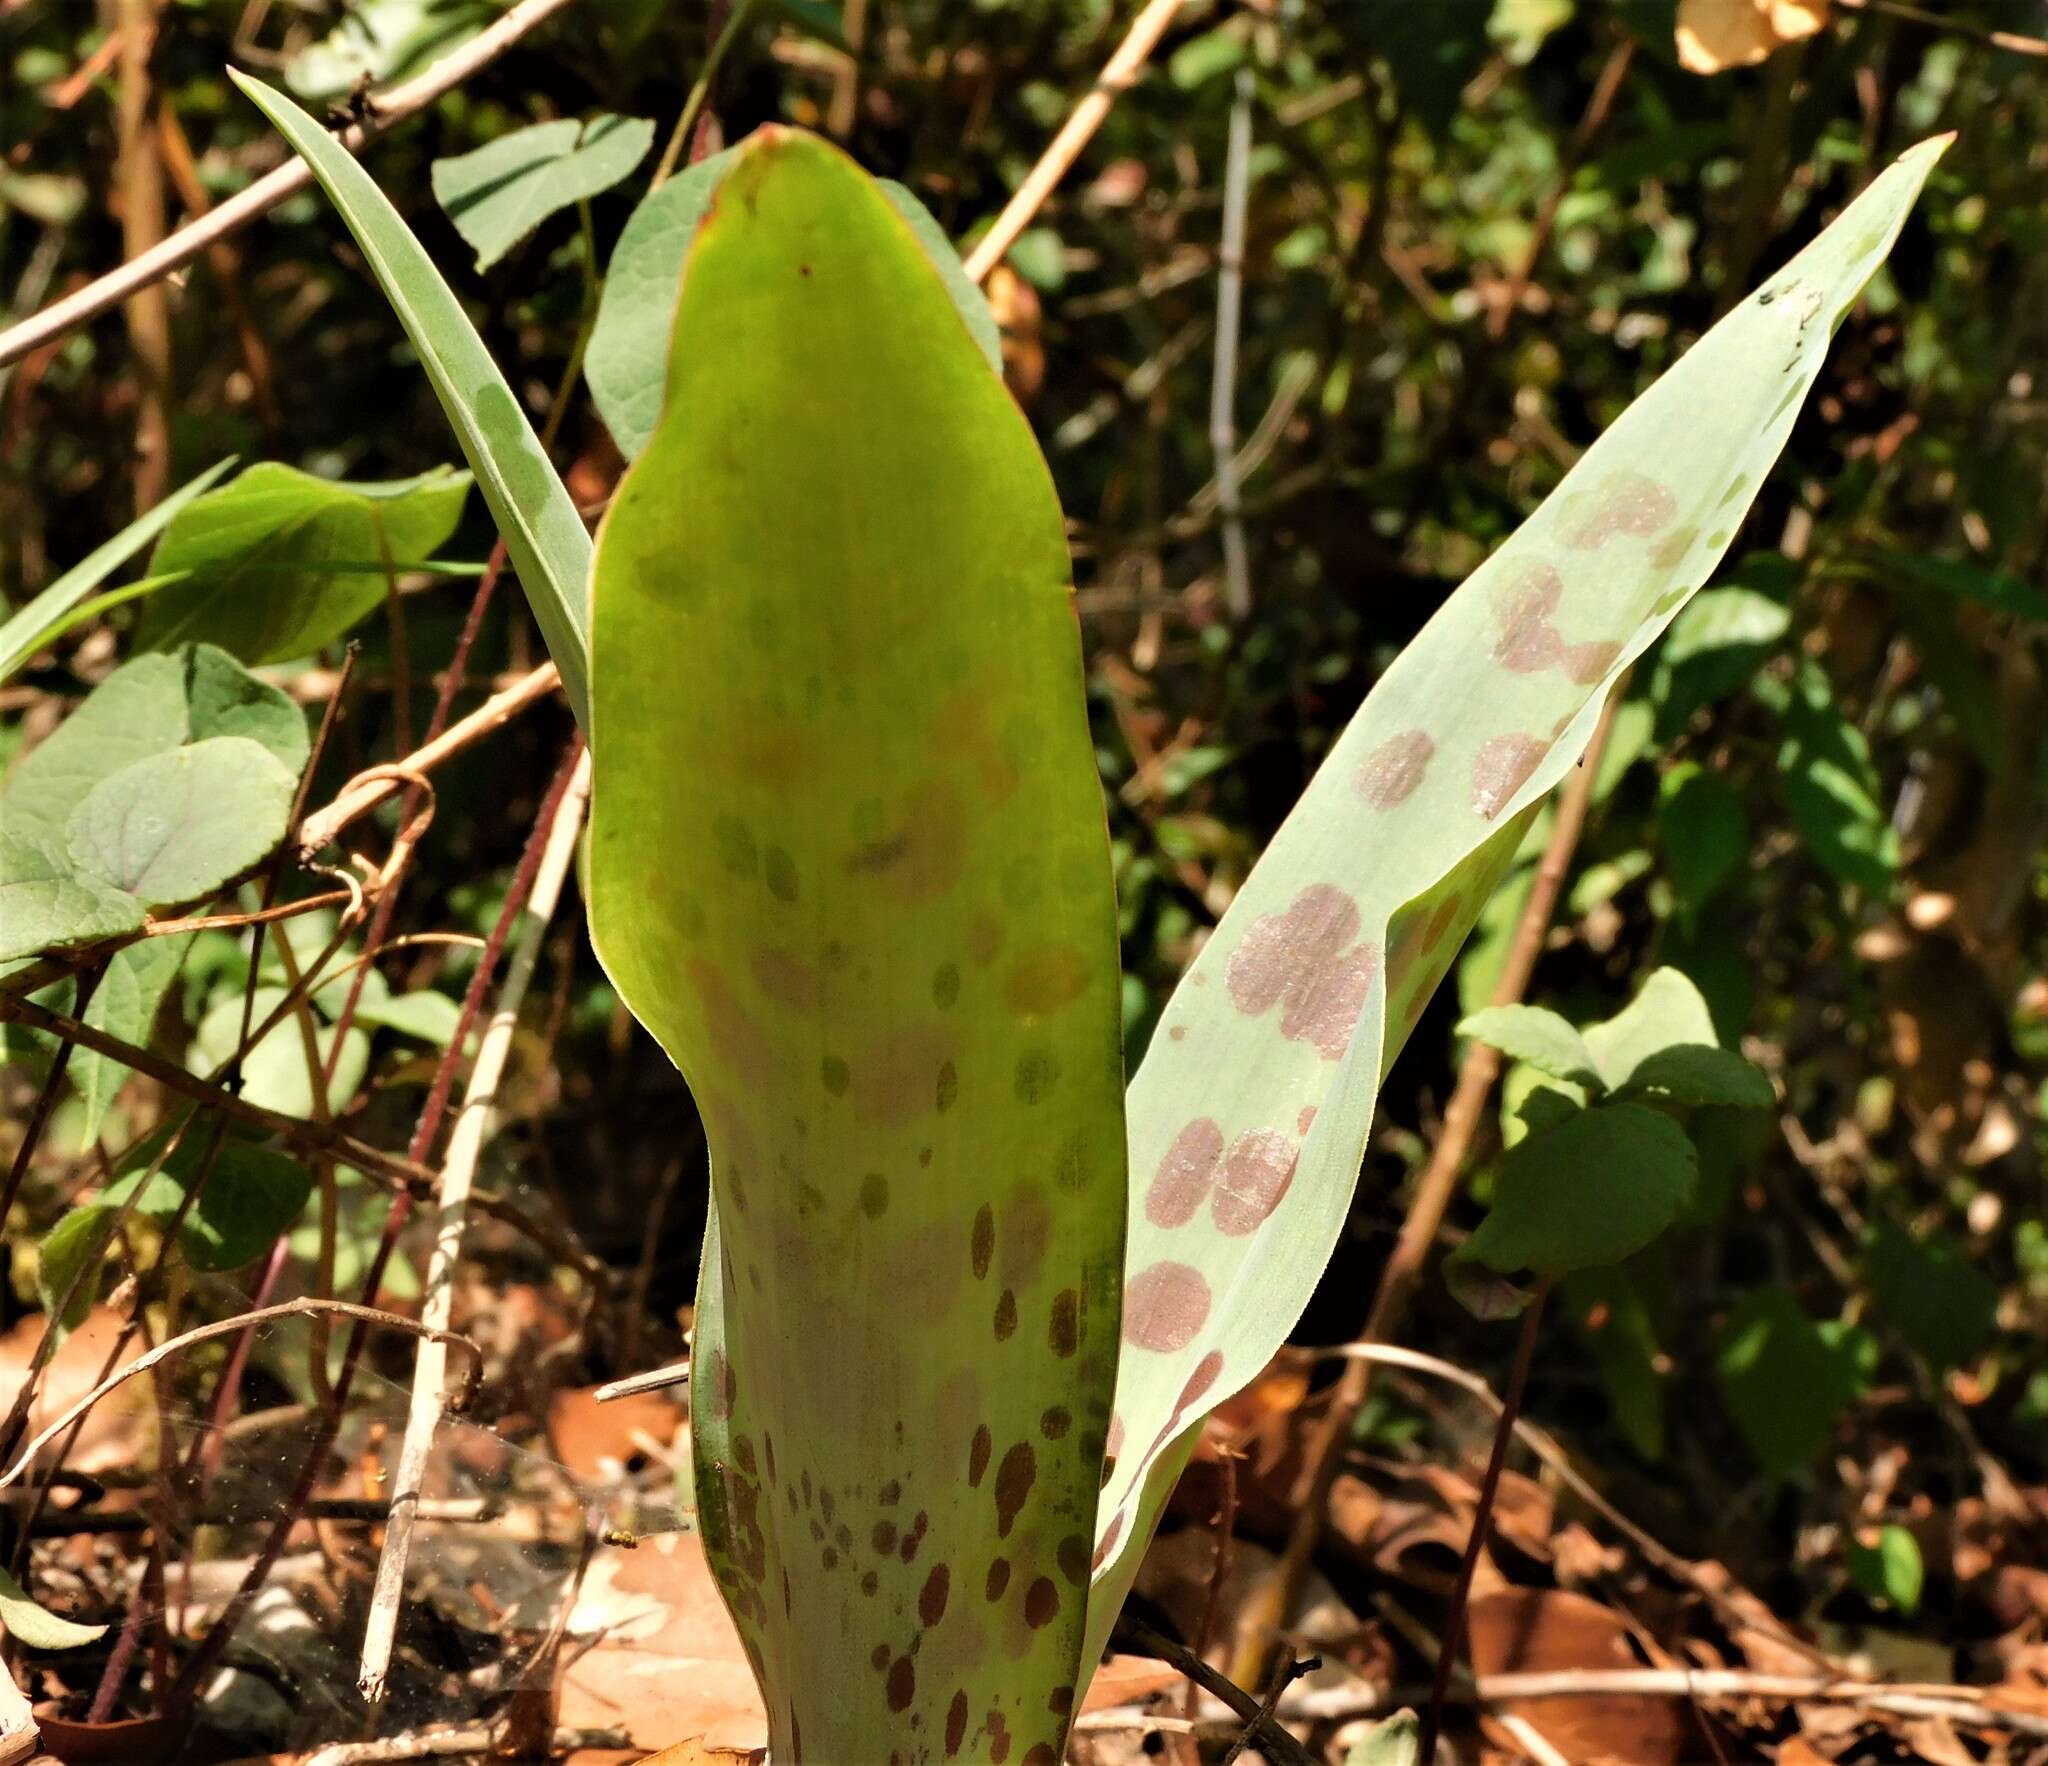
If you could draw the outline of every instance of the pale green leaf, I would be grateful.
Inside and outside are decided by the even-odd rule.
[[[1537,805],[1581,756],[1610,690],[1714,569],[1791,432],[1832,330],[1886,254],[1944,142],[1920,145],[1876,179],[1825,231],[1702,338],[1583,455],[1554,494],[1444,606],[1381,678],[1168,1003],[1128,1097],[1133,1202],[1116,1413],[1128,1444],[1103,1489],[1088,1654],[1102,1645],[1205,1411],[1264,1368],[1299,1316],[1349,1215],[1379,1080],[1484,900],[1509,867]],[[1288,1180],[1265,1187],[1257,1229],[1234,1235],[1204,1216],[1158,1226],[1144,1206],[1180,1139],[1207,1123],[1227,1146],[1266,1135]],[[1170,1332],[1146,1302],[1168,1276],[1176,1287]]]
[[[1521,1141],[1504,1156],[1497,1176],[1492,1210],[1455,1256],[1508,1274],[1527,1269],[1542,1277],[1615,1264],[1650,1244],[1676,1219],[1690,1193],[1698,1162],[1689,1139],[1671,1117],[1625,1102],[1587,1109]]]
[[[154,573],[184,572],[186,580],[155,593],[144,612],[137,640],[146,648],[165,649],[195,638],[212,643],[251,664],[292,660],[339,638],[388,599],[385,561],[399,571],[431,557],[454,530],[469,492],[471,475],[440,468],[407,480],[353,484],[324,479],[278,463],[264,461],[189,505],[169,524],[151,559]]]
[[[644,158],[652,142],[655,128],[650,120],[606,114],[582,120],[564,119],[537,124],[499,136],[471,152],[433,162],[433,192],[463,237],[477,252],[477,270],[487,269],[555,213],[607,190],[627,177]]]
[[[459,1003],[443,994],[429,990],[410,992],[371,999],[367,987],[355,1014],[357,1023],[370,1027],[383,1027],[445,1049],[452,1042],[462,1016]],[[336,984],[336,993],[344,992],[348,982]]]
[[[140,553],[185,505],[208,489],[233,467],[236,460],[231,455],[181,487],[63,574],[0,626],[0,685],[61,632],[104,581],[129,560]]]
[[[600,536],[594,593],[594,795],[589,864],[592,935],[618,991],[684,1070],[707,1123],[716,1214],[695,1318],[695,1487],[709,1560],[764,1680],[775,1756],[870,1761],[917,1725],[931,1747],[996,1709],[1015,1758],[1056,1758],[1079,1696],[1091,1531],[1110,1413],[1125,1202],[1115,904],[1059,507],[1029,426],[959,320],[944,282],[898,209],[847,157],[816,138],[771,127],[739,148],[694,239],[676,308],[662,421],[619,487]],[[859,1611],[901,1616],[871,1637],[848,1629]]]
[[[1894,1524],[1881,1528],[1876,1545],[1868,1547],[1853,1539],[1848,1544],[1847,1559],[1852,1581],[1861,1593],[1908,1615],[1917,1611],[1924,1585],[1924,1563],[1918,1543],[1908,1528]]]
[[[1592,1055],[1577,1030],[1556,1013],[1524,1003],[1485,1008],[1468,1016],[1457,1025],[1458,1033],[1491,1045],[1512,1059],[1524,1062],[1551,1076],[1597,1092],[1604,1088]]]
[[[97,1200],[68,1210],[41,1240],[37,1257],[37,1292],[46,1313],[64,1330],[76,1329],[98,1298],[97,1272],[103,1264],[115,1235],[117,1209]]]
[[[339,98],[365,79],[380,85],[403,79],[467,41],[491,21],[496,9],[488,0],[352,0],[330,31],[292,56],[285,69],[286,84],[304,99]]]
[[[251,1103],[302,1119],[313,1117],[316,1092],[301,1021],[289,1013],[252,1047],[243,1064],[243,1097]],[[336,1028],[330,1025],[315,1026],[316,1059],[323,1068],[332,1059],[334,1070],[326,1090],[329,1115],[340,1112],[353,1099],[368,1070],[369,1037],[352,1026],[335,1056]],[[216,1074],[238,1046],[243,1020],[243,1000],[239,993],[223,996],[201,1019],[187,1065],[202,1076]],[[262,1023],[286,995],[281,987],[259,986],[255,991],[252,1024]]]
[[[410,231],[361,165],[308,115],[273,91],[229,68],[229,75],[301,154],[345,220],[417,352],[493,515],[579,722],[587,719],[587,679],[584,607],[590,554],[589,537],[561,479],[542,450],[532,425],[456,299]]]
[[[1345,1757],[1345,1766],[1416,1766],[1420,1758],[1420,1720],[1413,1710],[1403,1709],[1371,1725],[1368,1731],[1352,1743]]]
[[[185,1255],[195,1268],[214,1273],[240,1268],[264,1254],[302,1213],[313,1186],[312,1174],[294,1158],[271,1149],[229,1141],[217,1148],[196,1201],[186,1207],[186,1197],[205,1164],[211,1136],[187,1136],[153,1173],[146,1157],[102,1192],[99,1204],[118,1207],[133,1195],[135,1212],[165,1225],[186,1210],[180,1236]]]
[[[144,919],[143,903],[95,877],[77,875],[67,855],[37,837],[0,827],[0,962],[35,955],[45,950],[117,936],[139,929]]]
[[[108,1626],[77,1623],[53,1614],[29,1597],[12,1575],[0,1568],[0,1628],[29,1648],[58,1650],[75,1648],[96,1641],[106,1633]]]
[[[1615,1016],[1584,1031],[1584,1038],[1608,1087],[1617,1090],[1628,1084],[1639,1065],[1656,1052],[1683,1044],[1717,1045],[1718,1039],[1708,1005],[1693,982],[1680,971],[1665,966],[1651,972],[1632,1001]]]
[[[216,737],[139,760],[95,785],[66,824],[68,851],[74,865],[151,906],[203,898],[265,856],[284,835],[295,784],[294,776],[268,750],[246,737]]]

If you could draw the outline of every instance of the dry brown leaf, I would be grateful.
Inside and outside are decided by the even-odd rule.
[[[1642,1665],[1631,1645],[1626,1624],[1609,1609],[1575,1593],[1517,1588],[1502,1588],[1472,1601],[1467,1618],[1467,1648],[1474,1674],[1633,1669]],[[1529,1723],[1570,1760],[1586,1761],[1610,1754],[1639,1766],[1673,1766],[1713,1755],[1689,1706],[1661,1698],[1604,1695],[1503,1702],[1498,1708]]]
[[[588,1483],[615,1480],[632,1461],[646,1456],[643,1438],[667,1449],[683,1424],[683,1413],[666,1395],[656,1392],[636,1394],[603,1404],[595,1399],[596,1387],[559,1390],[549,1402],[548,1427],[556,1456],[578,1479]]]
[[[1830,0],[1679,0],[1675,41],[1681,65],[1698,74],[1711,75],[1733,67],[1756,65],[1785,44],[1813,35],[1826,25]]]
[[[95,1306],[78,1328],[68,1334],[39,1379],[25,1428],[31,1434],[39,1432],[99,1382],[109,1356],[120,1339],[126,1321],[112,1307]],[[132,1381],[105,1397],[89,1412],[64,1463],[80,1473],[133,1465],[139,1459],[141,1433],[147,1426],[149,1398],[146,1382]],[[10,1407],[28,1370],[47,1321],[43,1315],[33,1313],[0,1338],[0,1412]],[[133,1361],[143,1348],[138,1335],[122,1350],[118,1366]]]
[[[635,1550],[604,1546],[594,1556],[569,1621],[558,1721],[571,1728],[618,1728],[639,1748],[665,1748],[685,1737],[707,1748],[742,1751],[767,1745],[766,1716],[743,1648],[709,1571],[697,1534],[670,1534],[642,1542]]]

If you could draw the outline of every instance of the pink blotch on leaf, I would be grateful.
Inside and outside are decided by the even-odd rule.
[[[1479,750],[1473,767],[1471,800],[1474,809],[1487,820],[1493,819],[1533,773],[1547,751],[1547,743],[1526,733],[1512,733],[1489,739]]]
[[[1278,1002],[1282,1007],[1280,1033],[1287,1039],[1312,1043],[1328,1060],[1342,1058],[1378,968],[1378,946],[1354,942],[1361,925],[1355,900],[1332,884],[1314,884],[1302,890],[1285,913],[1257,918],[1227,960],[1227,984],[1234,1004],[1247,1016],[1261,1016]]]
[[[1184,1263],[1162,1259],[1132,1278],[1125,1293],[1124,1337],[1132,1346],[1163,1353],[1176,1352],[1192,1340],[1206,1321],[1211,1305],[1211,1291],[1201,1272]]]
[[[1145,1215],[1150,1224],[1164,1228],[1180,1227],[1194,1217],[1211,1190],[1218,1159],[1222,1156],[1224,1142],[1221,1129],[1212,1118],[1199,1117],[1183,1128],[1169,1147],[1145,1196]]]
[[[1614,537],[1648,538],[1669,525],[1677,517],[1678,505],[1672,493],[1657,481],[1639,472],[1622,471],[1609,474],[1585,501],[1583,510],[1566,530],[1564,543],[1573,550],[1596,551]]]
[[[1218,1231],[1232,1237],[1248,1234],[1269,1217],[1288,1190],[1295,1172],[1298,1148],[1285,1134],[1265,1129],[1246,1131],[1233,1141],[1219,1169],[1211,1202],[1212,1218]]]
[[[1619,641],[1589,641],[1564,647],[1562,660],[1565,673],[1577,685],[1593,685],[1603,678],[1621,653],[1623,646]]]
[[[1429,735],[1418,728],[1396,734],[1376,746],[1360,765],[1353,779],[1354,790],[1365,803],[1377,809],[1392,809],[1407,799],[1420,784],[1436,746]]]
[[[1515,673],[1534,673],[1556,666],[1564,652],[1563,638],[1552,621],[1563,595],[1563,579],[1552,566],[1533,562],[1522,566],[1513,581],[1495,597],[1494,612],[1500,628],[1492,653],[1496,662]]]

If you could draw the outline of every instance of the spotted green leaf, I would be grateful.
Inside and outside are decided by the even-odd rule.
[[[1888,250],[1944,142],[1916,147],[1868,187],[1832,226],[1706,335],[1585,454],[1542,508],[1458,590],[1380,680],[1171,999],[1128,1096],[1132,1195],[1112,1467],[1102,1498],[1089,1648],[1101,1645],[1205,1411],[1256,1375],[1299,1316],[1347,1215],[1380,1079],[1514,852],[1530,816],[1584,750],[1608,691],[1712,571],[1789,434],[1833,331]]]
[[[229,76],[301,155],[350,228],[416,351],[485,497],[579,722],[587,723],[585,606],[591,544],[581,519],[524,412],[456,298],[396,211],[357,160],[305,112],[269,88],[229,68]]]
[[[716,1209],[695,1334],[695,1483],[709,1557],[766,1690],[773,1753],[788,1760],[883,1760],[896,1742],[1040,1764],[1057,1758],[1079,1687],[1092,1529],[1114,1370],[1125,1195],[1115,908],[1059,505],[1032,437],[904,217],[850,160],[814,137],[767,128],[739,149],[687,251],[660,421],[605,517],[594,572],[592,933],[612,979],[687,1077],[708,1127]]]
[[[636,458],[650,438],[661,409],[664,375],[682,265],[691,240],[732,162],[730,150],[688,167],[647,196],[629,219],[613,251],[586,358],[586,376],[593,398],[621,451],[629,459]],[[1001,370],[1001,343],[994,315],[980,289],[968,279],[958,257],[938,224],[906,187],[885,181],[878,187],[905,220],[939,272],[965,323],[995,370]]]

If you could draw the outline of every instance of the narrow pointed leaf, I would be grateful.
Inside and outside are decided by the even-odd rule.
[[[543,450],[528,418],[449,287],[389,201],[355,158],[304,111],[271,89],[229,68],[229,76],[299,152],[350,228],[415,349],[479,483],[580,724],[587,721],[587,648],[584,629],[590,541],[565,487]]]
[[[187,503],[202,494],[235,465],[235,458],[231,455],[184,485],[66,572],[0,626],[0,685],[65,629],[93,591],[127,561],[141,552]],[[129,594],[139,590],[140,585],[131,585]]]
[[[709,1556],[766,1691],[773,1753],[788,1760],[883,1760],[900,1744],[931,1756],[1057,1758],[1078,1690],[1092,1527],[1114,1370],[1124,1197],[1116,916],[1059,509],[1032,437],[901,214],[836,148],[772,128],[740,148],[690,246],[671,342],[665,414],[605,518],[594,581],[595,785],[590,867],[593,937],[622,995],[683,1069],[707,1122],[716,1208],[695,1336],[695,1484]]]
[[[1548,501],[1450,600],[1380,680],[1170,1001],[1128,1098],[1133,1192],[1124,1307],[1125,1342],[1112,1435],[1123,1447],[1104,1491],[1089,1647],[1103,1642],[1202,1413],[1256,1375],[1300,1314],[1347,1215],[1381,1073],[1509,858],[1521,824],[1585,749],[1607,691],[1712,571],[1787,438],[1836,326],[1888,250],[1944,142],[1918,146],[1878,179],[1822,235],[1702,339],[1587,452]]]

